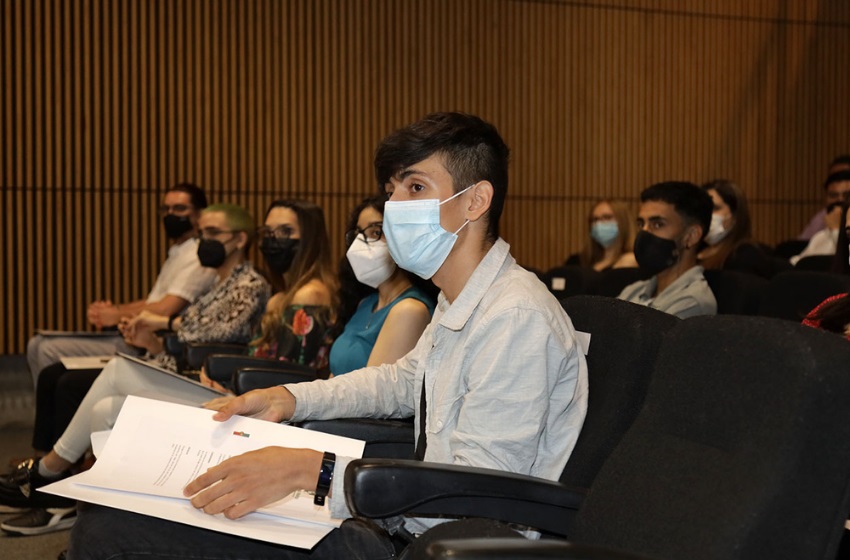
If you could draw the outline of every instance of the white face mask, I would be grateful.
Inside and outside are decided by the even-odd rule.
[[[430,279],[444,263],[457,239],[457,234],[469,223],[469,219],[456,231],[452,233],[443,229],[440,223],[440,206],[459,196],[475,185],[471,185],[442,202],[437,199],[430,199],[410,201],[389,201],[385,203],[383,229],[392,258],[399,267],[409,271],[425,279]]]
[[[730,230],[725,229],[723,222],[724,222],[724,217],[718,214],[712,214],[712,217],[709,231],[705,238],[706,243],[713,246],[719,243],[728,235]]]
[[[396,269],[396,265],[390,255],[387,243],[383,241],[366,242],[362,234],[358,234],[345,254],[358,281],[375,289],[392,276]]]

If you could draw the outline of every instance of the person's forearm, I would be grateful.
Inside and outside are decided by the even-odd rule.
[[[143,300],[138,300],[136,301],[119,304],[115,306],[118,310],[121,317],[129,317],[134,316],[143,310],[145,306],[146,302]]]

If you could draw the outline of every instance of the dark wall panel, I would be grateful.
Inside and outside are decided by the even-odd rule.
[[[20,352],[35,327],[83,328],[86,302],[103,297],[124,302],[146,294],[167,247],[155,210],[165,186],[186,179],[205,186],[213,200],[239,202],[259,216],[272,199],[285,196],[308,197],[325,207],[338,253],[345,215],[356,200],[373,190],[371,158],[376,144],[385,133],[430,111],[453,109],[475,112],[496,123],[513,149],[512,186],[502,228],[521,263],[548,269],[582,246],[590,204],[601,196],[632,200],[649,183],[676,177],[701,182],[720,176],[738,180],[751,198],[756,235],[769,244],[795,235],[820,204],[819,185],[830,157],[850,149],[847,66],[850,6],[843,0],[550,0],[1,0],[0,5],[0,210],[4,218],[0,279],[0,353]]]

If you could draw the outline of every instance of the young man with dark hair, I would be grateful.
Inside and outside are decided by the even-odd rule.
[[[824,207],[814,215],[798,238],[802,240],[810,240],[818,233],[829,227],[827,223],[827,215],[834,211],[834,204],[843,202],[850,194],[850,186],[840,184],[834,181],[831,182],[829,178],[841,172],[850,172],[850,155],[843,154],[836,157],[831,161],[828,170],[828,180],[823,184],[824,196]],[[831,222],[837,221],[834,213]]]
[[[839,227],[843,227],[842,220],[842,204],[850,199],[850,170],[841,170],[830,174],[824,184],[825,197],[827,205],[822,212],[823,218],[821,228],[812,235],[807,245],[800,254],[791,257],[790,261],[793,266],[801,259],[808,256],[823,255],[831,255],[835,253]]]
[[[639,266],[653,275],[650,279],[634,283],[626,287],[618,297],[624,300],[648,306],[684,318],[699,315],[711,315],[716,313],[716,300],[703,275],[703,268],[697,265],[697,255],[700,244],[710,225],[713,206],[712,200],[708,193],[693,184],[685,182],[663,182],[651,186],[642,192],[640,198],[641,204],[637,221],[639,230],[634,245],[634,253]]]
[[[203,268],[197,258],[197,223],[201,212],[208,204],[203,190],[198,186],[188,183],[180,183],[167,189],[159,210],[167,236],[172,244],[153,287],[146,298],[116,305],[110,301],[95,301],[87,307],[87,320],[99,328],[116,326],[121,318],[133,316],[145,309],[160,315],[171,316],[176,314],[211,287],[215,280],[215,273]],[[90,337],[82,336],[49,336],[37,335],[30,339],[27,350],[28,365],[36,387],[39,373],[47,366],[57,362],[63,357],[114,354],[117,350],[132,352],[116,330],[115,336]]]
[[[586,364],[568,316],[542,283],[515,263],[507,243],[496,234],[507,187],[507,148],[493,126],[474,116],[457,113],[435,113],[385,138],[375,154],[377,182],[391,196],[384,209],[384,231],[394,260],[403,268],[432,279],[441,291],[433,319],[412,352],[394,364],[365,368],[332,379],[255,391],[230,401],[213,418],[222,422],[237,413],[272,421],[361,417],[416,417],[417,456],[428,461],[498,469],[556,480],[561,475],[585,418],[588,392]],[[148,553],[164,558],[183,558],[189,555],[219,559],[236,550],[241,558],[390,558],[396,551],[387,533],[369,522],[348,520],[308,553],[94,506],[83,512],[72,534],[70,559],[129,558]],[[185,493],[203,512],[237,518],[301,489],[323,491],[316,483],[321,469],[333,469],[329,508],[336,518],[348,517],[343,488],[346,458],[336,457],[332,466],[323,452],[274,447],[234,457],[209,470],[187,485]],[[406,528],[416,534],[429,526],[420,519],[409,519]]]

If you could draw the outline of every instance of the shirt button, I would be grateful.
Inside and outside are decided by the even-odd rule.
[[[443,421],[441,420],[440,420],[436,422],[436,425],[437,429],[442,429],[443,425]]]

